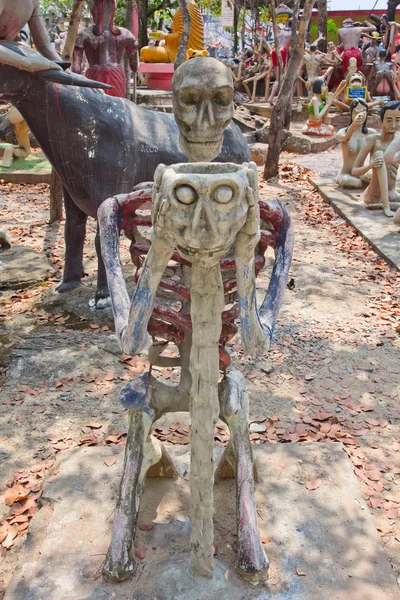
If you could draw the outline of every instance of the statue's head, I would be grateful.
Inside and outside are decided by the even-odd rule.
[[[116,35],[119,33],[119,29],[114,24],[114,19],[116,8],[116,0],[89,0],[89,7],[94,23],[93,32],[97,35],[101,35],[105,29],[109,29],[112,33]]]
[[[349,60],[347,72],[350,73],[356,73],[358,70],[357,58],[351,56]]]
[[[211,161],[221,152],[224,130],[230,122],[234,113],[233,100],[233,79],[231,71],[222,63],[212,57],[198,57],[184,63],[175,71],[172,82],[174,116],[180,131],[180,146],[183,152],[188,156],[189,162]]]
[[[382,131],[386,133],[395,133],[400,130],[400,101],[391,101],[385,103],[382,107],[380,116],[382,121]]]
[[[350,119],[352,124],[356,119],[363,119],[362,133],[367,134],[368,132],[367,126],[368,110],[368,104],[366,100],[359,98],[360,99],[355,99],[351,101],[350,108]]]
[[[354,87],[362,87],[364,84],[364,80],[362,74],[357,72],[357,73],[352,74],[349,79],[349,86]]]
[[[343,21],[343,27],[348,28],[350,28],[354,26],[354,23],[352,19],[350,18],[348,18]]]
[[[318,49],[316,44],[312,44],[311,46],[310,44],[310,51],[311,53],[315,53],[317,50]]]
[[[327,87],[324,79],[322,78],[318,78],[314,80],[312,90],[314,94],[323,95],[327,92]]]
[[[254,163],[245,163],[239,166],[231,163],[204,164],[185,163],[166,167],[160,164],[155,173],[155,184],[153,189],[152,220],[156,234],[171,239],[181,255],[188,260],[205,258],[205,260],[218,262],[234,243],[237,235],[246,225],[251,225],[248,220],[256,216],[254,210],[249,214],[250,209],[256,207],[258,186],[257,169]]]

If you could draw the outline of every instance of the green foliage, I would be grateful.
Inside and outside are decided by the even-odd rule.
[[[69,17],[71,13],[73,4],[73,0],[40,0],[40,4],[42,8],[44,16],[50,16],[53,14],[58,17]]]
[[[339,28],[336,24],[334,20],[332,18],[328,18],[327,23],[327,32],[330,33],[334,33],[336,34]]]

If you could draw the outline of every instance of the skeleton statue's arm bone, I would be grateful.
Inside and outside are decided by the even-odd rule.
[[[152,244],[149,252],[146,257],[139,280],[132,299],[128,325],[122,336],[121,343],[121,347],[124,352],[128,354],[136,354],[141,351],[146,341],[147,335],[147,325],[152,313],[155,298],[159,283],[173,253],[174,247],[170,242],[160,237],[153,232],[152,237]]]
[[[270,339],[272,339],[274,330],[286,287],[292,258],[294,242],[294,228],[289,214],[284,206],[277,200],[276,205],[282,210],[282,220],[280,225],[280,229],[275,249],[275,259],[270,281],[266,295],[259,311],[260,320],[264,330],[270,332]]]
[[[152,232],[152,245],[143,265],[142,271],[131,302],[126,287],[119,255],[119,238],[122,220],[122,212],[121,203],[129,199],[129,195],[121,195],[116,198],[111,198],[103,202],[98,211],[98,218],[101,237],[101,249],[107,275],[114,316],[116,332],[122,351],[128,354],[138,354],[147,340],[147,325],[151,315],[156,293],[159,283],[174,249],[173,244]]]
[[[44,57],[38,54],[26,56],[22,54],[14,52],[0,42],[0,63],[6,65],[14,67],[18,69],[30,72],[35,72],[49,70],[62,70],[60,66]]]
[[[101,243],[101,251],[106,271],[112,304],[115,324],[116,334],[120,342],[128,323],[130,307],[130,299],[126,286],[121,264],[119,252],[119,240],[121,228],[122,216],[122,212],[121,203],[128,195],[120,195],[120,196],[107,199],[99,207],[97,215],[98,219]]]

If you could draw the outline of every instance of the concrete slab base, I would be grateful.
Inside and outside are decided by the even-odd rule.
[[[37,282],[45,280],[55,275],[55,270],[49,261],[42,254],[24,246],[14,245],[9,249],[0,254],[0,289],[7,289],[24,288]]]
[[[25,183],[29,184],[46,183],[50,183],[51,171],[51,166],[44,154],[40,151],[32,154],[25,158],[14,159],[12,166],[9,168],[5,168],[0,165],[0,179],[2,179],[8,183]],[[1,155],[1,150],[7,146],[7,144],[0,143],[0,153]]]
[[[5,600],[101,600],[111,598],[122,600],[305,600],[397,600],[400,592],[347,456],[337,443],[272,444],[254,447],[260,478],[256,494],[260,530],[270,562],[269,578],[255,586],[241,579],[235,571],[235,481],[223,480],[215,486],[215,542],[218,548],[214,579],[210,581],[192,576],[189,567],[190,535],[188,472],[189,447],[177,446],[169,448],[179,466],[179,479],[147,479],[138,523],[152,524],[152,530],[137,530],[136,548],[147,549],[145,558],[137,561],[136,575],[129,581],[118,584],[102,579],[101,568],[110,539],[112,518],[124,454],[115,455],[116,461],[111,467],[105,466],[104,459],[113,455],[110,447],[74,448],[63,460],[59,474],[50,478],[44,489],[42,509],[33,518],[28,537],[20,553],[20,565],[6,594]],[[316,479],[322,480],[319,488],[309,492],[304,483]]]
[[[358,232],[374,249],[380,256],[396,269],[400,270],[400,229],[399,225],[394,224],[392,219],[385,216],[381,210],[368,210],[362,201],[362,191],[357,190],[352,192],[339,187],[333,181],[326,178],[316,177],[311,177],[309,182],[316,187],[323,198],[348,222],[355,228]]]

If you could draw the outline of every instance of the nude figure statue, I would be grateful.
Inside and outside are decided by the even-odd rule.
[[[89,64],[85,77],[111,85],[114,89],[106,90],[107,95],[119,97],[125,97],[127,84],[125,70],[121,63],[123,56],[126,51],[132,72],[136,72],[138,68],[138,44],[135,37],[128,29],[115,27],[114,20],[116,5],[115,0],[89,0],[89,7],[95,24],[77,36],[73,58],[73,71],[82,74],[85,53]]]
[[[393,216],[393,210],[400,208],[400,196],[396,191],[396,180],[398,168],[398,164],[385,163],[384,154],[400,129],[400,101],[391,101],[384,104],[381,110],[382,132],[368,135],[355,161],[351,174],[355,177],[360,177],[372,169],[371,181],[364,194],[364,202],[369,209],[383,209],[384,214],[389,217]],[[370,161],[363,165],[369,154]]]
[[[39,0],[0,0],[0,40],[13,41],[20,32],[23,27],[28,24],[36,48],[48,62],[40,57],[35,61],[34,57],[25,57],[15,53],[0,43],[0,56],[2,64],[7,64],[23,70],[34,72],[41,70],[62,68],[50,61],[60,61],[60,58],[52,47],[47,33],[45,23],[40,11]]]
[[[400,136],[396,136],[393,140],[389,145],[384,155],[384,160],[386,165],[400,165]],[[400,209],[399,207],[393,217],[393,222],[400,225]]]
[[[355,27],[351,18],[349,18],[343,21],[343,27],[338,30],[338,36],[343,46],[344,50],[342,55],[343,65],[343,73],[345,74],[347,70],[350,57],[356,57],[358,69],[361,69],[362,59],[361,52],[359,48],[359,43],[363,33],[371,33],[377,30],[375,26],[367,21],[364,21],[365,26],[361,27]]]
[[[367,128],[366,124],[368,115],[368,103],[362,99],[354,99],[350,105],[350,126],[340,129],[337,133],[337,138],[341,144],[343,163],[342,169],[337,178],[336,182],[340,187],[352,189],[359,189],[363,187],[363,182],[368,182],[370,178],[368,178],[369,173],[363,175],[359,178],[352,175],[352,170],[356,159],[361,149],[365,143],[367,135],[376,134],[376,130]]]
[[[316,44],[312,44],[310,47],[310,54],[306,53],[303,57],[303,61],[300,70],[301,73],[305,68],[307,75],[307,80],[305,83],[308,94],[308,101],[310,101],[312,97],[312,90],[314,82],[317,78],[322,78],[327,82],[333,71],[333,64],[331,64],[324,74],[320,74],[322,67],[322,61],[324,60],[325,64],[329,63],[330,61],[326,54],[319,52]]]
[[[396,65],[392,62],[387,60],[387,50],[379,50],[379,58],[373,62],[373,67],[371,75],[371,84],[370,91],[372,96],[386,96],[390,95],[390,100],[400,100],[400,92],[397,86],[396,79],[397,72],[396,71]]]

